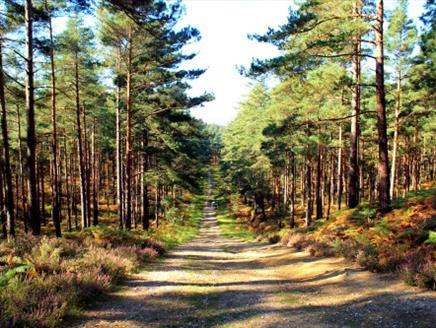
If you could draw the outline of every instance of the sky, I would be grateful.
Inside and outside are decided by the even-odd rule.
[[[249,66],[253,58],[271,58],[277,55],[278,51],[273,46],[252,41],[247,38],[247,34],[256,33],[262,34],[270,27],[275,28],[286,22],[289,6],[294,2],[290,0],[183,0],[187,11],[180,25],[190,25],[200,30],[202,37],[200,41],[187,47],[186,51],[195,51],[197,55],[186,67],[207,69],[206,73],[192,83],[191,95],[198,95],[204,92],[212,92],[215,96],[215,100],[205,104],[201,107],[192,109],[192,114],[208,123],[226,125],[236,117],[238,106],[250,90],[250,80],[241,76],[236,68],[241,65]],[[409,0],[409,15],[417,21],[425,0]],[[385,0],[385,5],[387,9],[395,7],[399,0]]]

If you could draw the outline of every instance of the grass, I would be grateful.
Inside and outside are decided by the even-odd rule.
[[[217,214],[217,219],[222,235],[229,238],[242,240],[245,241],[250,242],[254,241],[256,237],[254,233],[248,230],[247,226],[245,224],[237,222],[235,217],[229,213],[227,209],[220,209]]]
[[[286,305],[297,305],[302,303],[302,295],[305,294],[299,291],[291,291],[289,292],[279,292],[277,296],[280,303]]]
[[[167,249],[169,250],[194,238],[198,234],[199,226],[199,222],[203,215],[203,209],[205,198],[205,196],[195,195],[191,201],[191,203],[185,211],[186,218],[182,222],[178,221],[172,222],[163,222],[159,229],[150,229],[149,235],[165,243]]]

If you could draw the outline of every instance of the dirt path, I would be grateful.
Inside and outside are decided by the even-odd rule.
[[[436,294],[431,292],[423,292],[405,285],[399,281],[385,276],[372,274],[349,265],[339,258],[314,258],[303,252],[297,252],[278,246],[254,244],[223,238],[219,233],[219,229],[212,209],[206,208],[199,235],[195,240],[175,250],[163,261],[154,265],[150,270],[137,275],[127,283],[126,287],[115,293],[109,300],[98,305],[97,310],[84,313],[84,319],[75,327],[263,327],[436,327]]]

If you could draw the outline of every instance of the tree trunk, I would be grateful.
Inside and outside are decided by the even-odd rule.
[[[60,215],[61,207],[61,191],[60,178],[58,170],[59,163],[58,162],[57,137],[56,98],[56,78],[55,71],[54,50],[54,46],[52,22],[51,11],[49,10],[47,1],[45,1],[45,8],[49,15],[48,20],[49,29],[50,49],[51,86],[51,110],[52,132],[52,178],[52,218],[55,229],[56,236],[61,237]]]
[[[295,226],[295,207],[296,187],[296,176],[297,172],[296,165],[295,153],[291,152],[292,156],[291,165],[292,174],[291,185],[291,205],[290,224],[290,228],[294,228]]]
[[[400,122],[401,100],[401,72],[398,72],[397,81],[396,98],[395,111],[394,134],[393,144],[392,157],[391,170],[390,193],[390,197],[392,200],[394,196],[395,186],[395,181],[397,173],[396,167],[398,154],[399,132],[400,126]]]
[[[4,171],[3,167],[4,163],[3,162],[3,157],[2,150],[0,147],[0,222],[1,224],[2,238],[7,240],[8,236],[7,223],[5,206],[4,191],[4,186],[3,171]]]
[[[305,177],[306,178],[305,185],[305,192],[306,204],[305,221],[306,227],[309,227],[311,223],[312,213],[312,205],[313,207],[312,200],[312,170],[310,157],[306,154],[305,163],[306,168]]]
[[[96,142],[96,119],[94,116],[93,122],[92,141],[92,191],[93,213],[93,224],[94,226],[98,225],[99,222],[98,217],[99,213],[98,204],[97,187],[98,188],[97,184],[97,180],[98,170],[97,165]]]
[[[87,228],[87,207],[86,200],[87,202],[86,187],[86,182],[84,157],[83,142],[81,123],[80,95],[79,74],[79,69],[78,56],[76,52],[75,69],[75,83],[76,117],[77,141],[77,154],[79,165],[80,190],[81,212],[81,219],[82,229]]]
[[[132,190],[131,192],[132,184],[132,96],[131,92],[132,86],[132,28],[130,24],[128,35],[128,46],[127,69],[126,102],[127,107],[126,138],[126,152],[125,156],[126,170],[126,214],[125,221],[127,229],[131,229],[132,211]]]
[[[334,153],[331,153],[330,158],[331,163],[330,168],[330,176],[327,178],[329,182],[328,183],[328,200],[327,215],[327,219],[330,217],[331,211],[332,200],[334,199],[335,183],[334,179],[335,175],[335,168]]]
[[[142,211],[141,209],[142,225],[144,230],[149,230],[149,222],[150,218],[149,207],[148,188],[148,184],[145,178],[145,174],[147,173],[149,165],[148,162],[149,160],[147,152],[148,142],[148,136],[145,130],[143,134],[142,147],[142,178],[141,185]]]
[[[376,62],[376,103],[379,153],[378,176],[379,204],[379,209],[381,212],[385,212],[389,211],[390,205],[388,154],[387,129],[385,102],[384,74],[383,25],[383,16],[384,12],[383,5],[383,0],[377,0],[377,16],[375,24],[375,38],[376,48],[375,52]]]
[[[28,196],[29,206],[28,221],[30,224],[33,235],[39,235],[41,231],[41,222],[39,204],[37,193],[36,155],[36,143],[35,119],[34,96],[34,83],[33,60],[33,9],[32,0],[25,0],[25,7],[26,45],[26,82],[25,91],[27,119],[27,159],[28,181]]]
[[[343,167],[342,162],[342,156],[343,158],[342,150],[343,146],[342,145],[342,126],[339,126],[339,140],[338,157],[338,161],[337,182],[337,196],[338,210],[342,209],[341,208],[342,200],[343,185],[342,176],[343,175],[342,170]]]
[[[413,157],[412,170],[412,185],[413,191],[417,192],[419,188],[420,172],[420,149],[419,142],[420,144],[419,132],[418,127],[415,126],[414,137],[413,141],[414,145]]]
[[[40,162],[39,169],[37,172],[39,172],[40,182],[40,194],[39,198],[41,199],[41,215],[43,222],[44,226],[45,225],[47,224],[46,217],[45,197],[45,173],[44,166],[42,162]]]
[[[82,110],[81,112],[83,120],[83,141],[84,163],[85,181],[86,191],[85,196],[86,194],[86,225],[88,228],[91,224],[91,183],[91,153],[90,155],[91,148],[89,144],[87,119],[85,103],[83,101],[82,106]]]
[[[117,196],[117,204],[119,223],[120,228],[124,228],[124,222],[123,199],[123,171],[121,157],[122,159],[121,140],[121,116],[120,93],[120,87],[117,83],[116,92],[116,162],[117,190],[116,194]],[[117,70],[119,73],[120,67],[120,49],[117,49]]]
[[[322,164],[321,166],[322,158],[322,147],[318,142],[317,149],[317,157],[316,188],[315,196],[316,200],[316,218],[317,220],[322,218],[323,214],[322,193],[322,188],[321,184],[322,178]],[[320,131],[317,132],[320,134]]]
[[[160,199],[159,190],[159,186],[158,182],[156,182],[155,189],[155,214],[156,228],[160,227],[159,226],[159,217]]]
[[[364,165],[361,163],[364,163],[364,139],[360,137],[358,145],[359,162],[359,195],[358,193],[359,199],[359,204],[361,201],[361,199],[363,199],[365,194],[365,190],[364,171]]]
[[[66,142],[66,138],[64,138],[64,169],[65,190],[66,210],[67,224],[67,228],[71,233],[72,227],[72,222],[71,220],[72,214],[71,210],[72,206],[71,207],[72,198],[70,195],[70,184],[69,179],[71,176],[68,164],[67,146]]]
[[[283,175],[283,204],[285,209],[287,209],[289,204],[289,182],[290,172],[289,153],[287,150],[285,153],[285,165]]]
[[[360,49],[361,51],[360,39],[360,35],[357,35],[353,42],[353,50],[352,63],[354,84],[352,94],[352,116],[351,121],[350,144],[349,166],[348,177],[348,182],[347,203],[349,208],[354,208],[358,205],[359,199],[359,173],[358,152],[358,148],[360,129],[359,125],[360,117],[360,88],[361,68]],[[353,11],[358,15],[360,11],[357,4],[356,4]]]
[[[1,124],[3,144],[3,152],[4,156],[3,167],[5,179],[5,191],[6,195],[5,199],[6,219],[7,231],[8,239],[13,239],[15,236],[15,224],[14,201],[11,166],[10,159],[9,132],[8,132],[7,115],[5,93],[5,86],[3,69],[2,52],[2,41],[0,38],[0,95],[1,117]]]
[[[77,188],[76,184],[77,178],[77,172],[76,168],[77,166],[76,162],[77,156],[77,147],[72,146],[72,153],[70,157],[70,162],[71,190],[72,198],[71,196],[72,204],[72,212],[74,216],[75,229],[78,230],[79,226],[78,225],[78,219],[77,198]]]

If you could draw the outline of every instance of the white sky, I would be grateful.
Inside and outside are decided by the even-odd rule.
[[[198,56],[190,62],[189,67],[206,68],[207,72],[197,80],[192,82],[192,95],[197,95],[206,91],[214,93],[215,100],[192,110],[193,115],[204,120],[205,122],[225,125],[235,118],[238,106],[248,92],[250,80],[241,76],[235,68],[240,65],[248,66],[253,58],[270,58],[275,56],[278,52],[273,46],[248,40],[247,34],[254,33],[264,33],[270,27],[274,28],[286,22],[289,6],[294,2],[290,0],[185,0],[186,14],[181,25],[190,25],[200,30],[202,38],[199,42],[188,47],[187,50],[198,52]],[[417,19],[422,11],[424,0],[409,0],[410,6],[409,11],[412,18]],[[394,8],[399,0],[385,0],[386,9]]]

